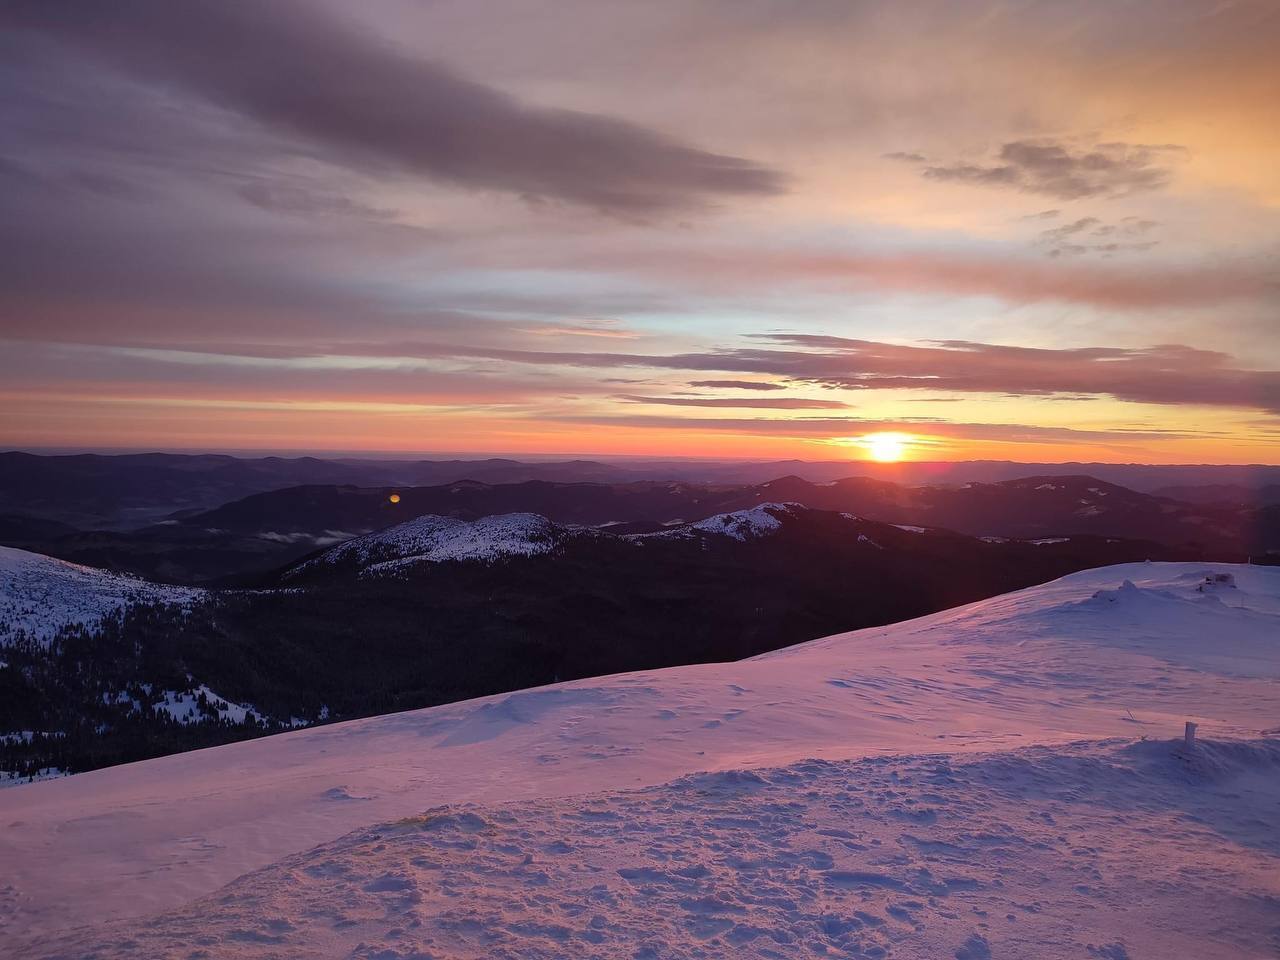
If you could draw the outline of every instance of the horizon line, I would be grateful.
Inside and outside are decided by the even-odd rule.
[[[409,462],[510,460],[518,462],[570,462],[575,461],[661,463],[752,464],[796,464],[865,466],[887,471],[905,467],[969,464],[1004,464],[1024,466],[1088,466],[1180,468],[1247,468],[1280,469],[1280,463],[1246,462],[1194,462],[1160,463],[1141,461],[1075,460],[1046,460],[1032,461],[987,458],[936,460],[908,459],[892,462],[883,462],[868,458],[806,460],[799,458],[767,459],[626,454],[505,452],[499,451],[412,451],[237,448],[162,448],[152,447],[0,446],[0,455],[23,454],[34,456],[225,456],[237,459],[277,459],[380,460]]]

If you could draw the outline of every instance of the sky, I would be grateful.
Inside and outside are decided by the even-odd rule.
[[[859,460],[885,450],[913,459],[1280,464],[1280,5],[1270,0],[906,0],[687,0],[641,4],[608,0],[275,0],[259,3],[212,0],[9,0],[0,13],[0,446],[26,448],[570,453]]]

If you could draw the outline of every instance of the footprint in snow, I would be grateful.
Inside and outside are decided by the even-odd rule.
[[[355,796],[349,793],[344,786],[335,786],[323,792],[322,796],[324,799],[336,801],[360,801],[373,799],[371,797],[359,796]]]
[[[404,876],[393,874],[386,874],[364,884],[363,889],[367,892],[377,893],[390,892],[403,892],[415,889],[417,884],[411,879]]]
[[[979,934],[972,934],[955,953],[956,960],[991,960],[992,954],[987,939]]]

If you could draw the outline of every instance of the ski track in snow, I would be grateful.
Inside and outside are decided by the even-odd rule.
[[[1073,574],[1053,583],[892,626],[829,637],[738,663],[700,665],[599,678],[318,728],[0,791],[0,939],[23,957],[344,957],[384,960],[502,957],[694,958],[820,956],[1143,960],[1270,957],[1280,944],[1280,569],[1198,564],[1130,564]],[[1190,760],[1174,752],[1185,719],[1199,722],[1202,742]]]

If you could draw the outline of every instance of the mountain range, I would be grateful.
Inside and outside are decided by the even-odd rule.
[[[640,534],[773,501],[793,502],[816,509],[855,514],[871,520],[945,529],[975,537],[1035,538],[1089,536],[1148,541],[1187,556],[1234,561],[1280,555],[1280,506],[1192,503],[1135,491],[1086,476],[1036,476],[992,483],[908,486],[859,476],[818,483],[790,476],[750,485],[647,481],[612,483],[534,480],[497,484],[465,479],[435,486],[306,485],[259,493],[204,511],[180,514],[136,530],[73,530],[55,521],[19,516],[0,517],[0,543],[73,561],[173,583],[253,586],[268,583],[275,572],[316,550],[421,516],[432,515],[467,520],[512,513],[534,513],[558,523]]]
[[[583,458],[527,462],[509,458],[416,460],[297,457],[245,457],[209,454],[42,455],[13,451],[0,453],[0,513],[57,521],[84,530],[133,530],[177,514],[201,512],[253,494],[306,485],[350,485],[363,487],[436,486],[467,479],[492,485],[541,480],[552,482],[622,484],[647,480],[713,485],[752,486],[788,475],[819,483],[856,476],[908,485],[956,486],[971,482],[994,483],[1034,476],[1088,476],[1140,492],[1164,493],[1177,499],[1200,501],[1199,487],[1217,488],[1210,498],[1227,495],[1226,502],[1258,506],[1277,502],[1276,488],[1280,488],[1280,467],[1259,465],[1156,465],[1091,463],[1031,464],[1001,461],[927,462],[776,461],[760,462],[619,459],[605,462]]]
[[[48,768],[81,770],[312,723],[430,705],[560,680],[680,664],[736,659],[836,631],[892,622],[1028,586],[1083,568],[1138,559],[1192,559],[1194,552],[1147,542],[1089,535],[1024,539],[970,537],[945,530],[883,523],[791,503],[768,503],[646,533],[561,524],[535,514],[488,515],[474,520],[426,515],[329,547],[260,579],[254,588],[199,589],[163,586],[10,548],[0,548],[0,729],[32,734],[0,745],[0,769],[25,777]]]
[[[26,777],[47,769],[82,770],[326,721],[431,705],[569,678],[744,657],[831,632],[893,622],[1040,583],[1085,568],[1131,561],[1275,562],[1280,556],[1280,507],[1236,502],[1217,487],[1195,502],[1138,491],[1086,475],[1033,475],[989,482],[907,484],[863,476],[815,480],[792,474],[758,482],[601,478],[663,466],[576,461],[530,464],[507,460],[432,462],[333,461],[171,456],[52,458],[0,455],[0,502],[22,507],[0,521],[0,754],[0,771]],[[454,477],[441,484],[370,483],[413,474]],[[71,523],[114,511],[115,529],[83,529]],[[266,489],[222,501],[230,492],[257,485]],[[751,465],[703,465],[699,469],[729,471]]]

